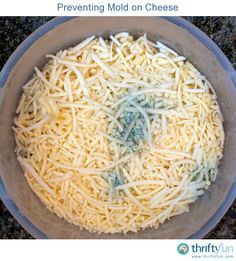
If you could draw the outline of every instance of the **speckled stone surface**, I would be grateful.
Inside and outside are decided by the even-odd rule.
[[[41,25],[51,19],[51,17],[2,17],[0,20],[0,69],[1,69],[9,57],[16,48],[27,36]],[[236,18],[230,17],[187,17],[185,18],[207,34],[211,39],[215,41],[231,62],[236,69]],[[17,222],[8,211],[0,199],[0,239],[30,239],[32,238]],[[216,227],[205,237],[209,239],[231,239],[236,238],[236,200],[234,203]]]

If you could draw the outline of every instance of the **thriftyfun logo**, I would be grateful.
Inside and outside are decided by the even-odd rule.
[[[234,247],[231,245],[227,245],[223,243],[219,244],[216,245],[211,243],[205,244],[206,245],[196,243],[196,244],[191,245],[191,249],[193,253],[211,253],[215,254],[224,253],[233,253],[234,251]]]
[[[188,244],[184,243],[180,243],[177,247],[177,249],[178,253],[182,255],[186,255],[189,251],[189,247]]]
[[[234,249],[235,251],[234,246],[227,243],[214,243],[216,244],[210,243],[203,243],[204,241],[203,242],[191,244],[181,243],[177,246],[177,252],[181,255],[185,255],[189,253],[190,251],[192,258],[220,258],[224,259],[225,258],[229,259],[230,258],[235,260]]]

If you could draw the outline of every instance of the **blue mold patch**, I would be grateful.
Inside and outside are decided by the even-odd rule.
[[[103,174],[102,177],[107,181],[108,185],[108,196],[110,201],[117,200],[119,200],[120,196],[120,191],[115,189],[117,188],[116,187],[123,184],[124,183],[121,177],[120,173],[116,173],[115,171],[113,172],[108,172]]]
[[[144,128],[146,128],[145,122],[141,113],[137,112],[124,112],[120,118],[121,119],[119,119],[124,128],[125,129],[121,132],[117,129],[116,128],[115,136],[120,139],[123,140],[127,141],[129,151],[132,152],[136,151],[138,148],[140,140],[144,140],[145,138]]]
[[[131,97],[126,104],[123,112],[118,119],[122,126],[123,126],[123,130],[121,131],[115,126],[112,131],[112,135],[116,138],[123,141],[127,143],[127,153],[135,152],[140,149],[141,149],[140,144],[141,141],[145,142],[148,139],[147,134],[148,130],[147,127],[146,122],[141,112],[137,111],[129,102],[129,100],[133,101],[141,108],[145,111],[145,109],[151,108],[153,109],[162,108],[164,105],[163,101],[159,99],[155,99],[155,97],[151,97],[144,95],[134,98]],[[135,110],[127,111],[127,107]],[[152,118],[150,115],[150,121]],[[123,106],[125,105],[120,105]]]

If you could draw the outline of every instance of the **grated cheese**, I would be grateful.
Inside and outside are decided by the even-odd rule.
[[[47,55],[49,62],[40,70],[35,67],[35,75],[23,88],[23,92],[16,111],[13,129],[15,133],[17,159],[22,167],[29,185],[50,211],[72,223],[93,232],[103,233],[134,232],[149,227],[155,228],[173,216],[189,211],[189,204],[197,200],[216,178],[224,144],[223,120],[213,87],[186,58],[159,42],[150,42],[146,34],[136,40],[127,32],[121,32],[107,39],[91,36],[74,47],[60,51],[55,55]]]

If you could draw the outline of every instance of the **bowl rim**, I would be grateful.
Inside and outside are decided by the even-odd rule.
[[[24,53],[30,48],[32,44],[45,34],[52,30],[61,24],[66,22],[76,17],[57,17],[50,20],[31,33],[16,49],[10,57],[2,69],[0,73],[0,91],[2,91],[2,87],[4,86],[11,71],[15,65],[21,58]],[[212,52],[215,56],[217,60],[229,75],[234,86],[236,89],[236,73],[232,65],[228,59],[217,45],[203,32],[191,23],[183,18],[179,17],[160,17],[166,20],[179,26],[186,30],[196,38]],[[48,237],[43,233],[24,216],[17,207],[13,201],[9,196],[6,191],[2,180],[0,175],[0,197],[3,202],[9,211],[21,226],[35,238],[40,239],[47,239]],[[217,224],[227,211],[232,204],[236,196],[236,177],[223,203],[209,220],[196,233],[189,236],[188,239],[198,239],[203,237]]]

